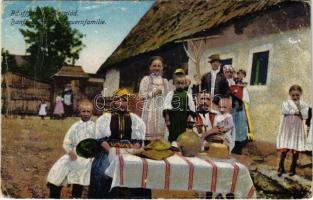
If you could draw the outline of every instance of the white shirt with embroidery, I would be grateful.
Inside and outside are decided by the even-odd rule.
[[[214,96],[215,94],[214,93],[215,87],[216,77],[218,73],[220,70],[220,65],[217,70],[213,70],[212,68],[211,75],[211,95]]]
[[[76,155],[76,147],[80,141],[89,138],[95,138],[95,123],[90,120],[86,122],[80,120],[73,124],[66,134],[63,143],[63,148],[68,153],[63,156],[53,165],[48,174],[47,181],[53,184],[58,186],[67,184],[78,184],[88,186],[90,182],[90,175],[91,169],[92,159],[88,159],[81,157],[77,155],[77,159],[73,161],[70,158],[68,154],[70,152],[74,152]]]

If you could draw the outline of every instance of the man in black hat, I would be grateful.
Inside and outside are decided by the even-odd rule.
[[[201,81],[201,91],[205,90],[209,92],[213,98],[213,103],[218,104],[219,98],[227,96],[228,86],[228,84],[224,75],[222,67],[220,61],[220,57],[218,54],[214,54],[209,57],[209,63],[211,64],[212,70],[209,72],[203,75]],[[200,90],[199,85],[194,85],[193,92],[198,93]]]

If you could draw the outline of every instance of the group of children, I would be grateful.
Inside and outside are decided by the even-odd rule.
[[[164,137],[174,145],[177,137],[187,129],[187,122],[195,122],[194,131],[200,135],[203,141],[226,144],[230,153],[241,142],[246,140],[249,129],[245,112],[245,103],[249,102],[249,97],[245,88],[246,84],[243,80],[246,75],[244,70],[235,71],[232,66],[227,65],[223,68],[225,79],[228,83],[230,95],[220,97],[218,103],[211,101],[214,97],[207,91],[202,91],[194,96],[188,92],[188,80],[183,69],[178,69],[174,72],[173,77],[174,90],[170,90],[169,82],[162,77],[163,67],[163,58],[154,56],[149,62],[150,75],[143,78],[140,84],[139,96],[145,101],[141,118],[127,111],[127,101],[119,97],[123,109],[114,112],[110,115],[106,114],[99,118],[96,125],[90,120],[92,111],[92,104],[87,101],[82,101],[79,106],[81,119],[70,128],[65,137],[63,146],[67,154],[60,158],[51,169],[48,176],[48,182],[51,198],[59,198],[62,185],[67,184],[73,184],[72,197],[81,197],[82,187],[90,184],[90,173],[92,166],[97,165],[97,161],[93,165],[91,159],[77,157],[75,150],[78,143],[85,138],[97,138],[96,134],[117,139],[137,139],[148,141]],[[302,91],[300,86],[295,85],[290,88],[289,92],[291,99],[283,103],[283,118],[277,139],[277,147],[281,152],[278,172],[280,176],[285,172],[284,163],[287,152],[291,149],[293,156],[289,175],[294,175],[299,152],[306,150],[306,134],[302,122],[307,119],[308,107],[300,98]],[[93,172],[95,181],[99,173],[105,174],[100,166],[97,173]],[[103,149],[110,149],[104,139],[102,143]],[[107,167],[108,161],[99,161],[99,165]],[[312,127],[310,133],[312,139]],[[120,92],[125,90],[117,90]],[[94,182],[93,185],[98,185]]]

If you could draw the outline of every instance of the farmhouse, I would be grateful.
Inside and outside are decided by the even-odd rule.
[[[113,53],[103,64],[97,73],[105,78],[104,86],[107,95],[111,95],[112,91],[119,87],[126,87],[137,93],[140,80],[148,71],[147,61],[150,56],[157,55],[164,57],[166,64],[165,77],[169,79],[176,67],[187,67],[190,78],[197,74],[202,75],[210,70],[208,62],[208,56],[216,53],[220,54],[223,64],[231,64],[237,69],[243,69],[247,71],[247,79],[251,102],[250,108],[255,131],[259,140],[265,140],[273,142],[276,136],[281,115],[281,104],[288,96],[288,88],[293,84],[300,84],[304,90],[303,99],[310,104],[312,100],[311,92],[312,83],[311,76],[310,19],[310,10],[308,1],[284,0],[240,1],[217,0],[205,1],[180,1],[157,1],[142,18]]]

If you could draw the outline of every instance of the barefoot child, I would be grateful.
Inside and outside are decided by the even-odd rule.
[[[80,102],[79,107],[81,119],[73,124],[66,134],[63,143],[63,147],[67,154],[63,156],[54,164],[50,170],[47,178],[48,186],[50,189],[50,193],[49,198],[60,198],[61,190],[63,185],[69,184],[73,184],[72,191],[72,198],[81,198],[83,186],[88,186],[90,181],[90,172],[91,168],[92,160],[76,156],[76,147],[80,141],[89,138],[95,138],[95,123],[90,120],[92,114],[93,106],[89,101],[85,100]]]
[[[290,150],[292,153],[292,162],[290,168],[290,176],[293,176],[296,172],[296,164],[299,156],[299,152],[307,150],[305,149],[306,142],[306,138],[304,126],[304,121],[307,117],[308,111],[308,107],[300,98],[302,94],[302,88],[298,85],[292,85],[289,90],[289,94],[291,99],[283,102],[282,106],[282,110],[283,118],[281,122],[279,132],[277,138],[277,149],[281,152],[278,170],[278,177],[285,173],[284,162],[288,151]]]

